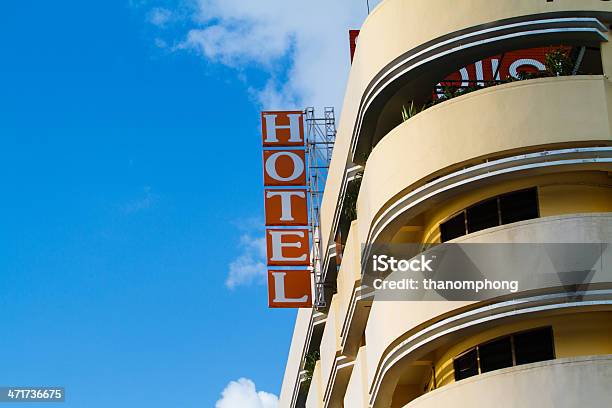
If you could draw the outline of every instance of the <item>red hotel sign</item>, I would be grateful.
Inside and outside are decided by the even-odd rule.
[[[264,195],[266,228],[267,264],[276,268],[268,271],[268,289],[269,307],[278,308],[312,307],[311,273],[306,267],[310,266],[310,251],[307,204],[305,146],[304,129],[304,114],[300,111],[262,112],[262,130],[264,185]]]

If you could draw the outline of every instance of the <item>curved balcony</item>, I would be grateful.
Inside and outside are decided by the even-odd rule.
[[[306,399],[305,404],[305,408],[323,408],[323,397],[321,391],[323,382],[321,376],[321,363],[322,362],[318,361],[315,366],[312,377],[311,382]]]
[[[366,407],[368,402],[367,399],[367,385],[365,382],[366,369],[365,352],[365,346],[362,346],[359,350],[356,357],[354,366],[344,397],[344,407]]]
[[[320,345],[323,330],[325,326],[326,318],[325,314],[308,309],[299,309],[297,315],[290,349],[282,385],[280,397],[281,401],[285,402],[285,407],[290,408],[303,405],[305,397],[309,391],[306,387],[302,377],[304,373],[303,368],[305,356],[309,353],[318,349]]]
[[[410,211],[415,215],[427,205],[426,201],[450,193],[453,188],[467,185],[469,181],[482,180],[515,171],[527,171],[527,163],[541,169],[558,164],[556,171],[568,170],[559,162],[552,163],[553,155],[546,153],[529,155],[524,153],[589,146],[608,146],[612,144],[611,116],[612,85],[602,76],[585,76],[538,79],[513,83],[485,89],[445,102],[417,115],[396,128],[379,143],[370,156],[363,178],[358,202],[360,243],[371,243],[382,237],[392,236],[401,226],[400,215]],[[610,168],[609,158],[600,163],[592,162],[594,168]],[[612,153],[607,147],[592,156],[601,158]],[[574,151],[572,159],[588,158]],[[497,165],[504,166],[508,170],[499,174]],[[560,160],[567,152],[556,157]],[[467,174],[473,172],[475,179]]]
[[[351,255],[345,264],[344,261],[338,276],[338,291],[331,299],[327,321],[320,348],[321,362],[321,374],[324,388],[323,399],[323,407],[340,407],[353,367],[355,354],[347,353],[343,346],[344,340],[342,333],[351,305],[351,296],[360,271],[359,265],[352,260],[356,254],[353,247],[359,248],[349,236],[349,241],[351,249],[347,252]]]
[[[431,92],[431,87],[446,75],[470,63],[486,57],[514,49],[548,46],[552,44],[584,45],[595,46],[608,40],[607,27],[612,18],[608,4],[596,1],[590,1],[579,4],[568,2],[544,2],[520,1],[493,6],[482,0],[476,0],[460,4],[442,1],[436,2],[387,0],[380,4],[366,21],[360,34],[353,70],[357,79],[349,81],[349,92],[360,96],[358,107],[347,101],[343,112],[350,112],[352,124],[350,153],[353,162],[362,164],[369,148],[376,140],[377,122],[386,105],[398,91],[409,88],[409,93],[416,95]],[[455,13],[447,13],[452,8]],[[351,87],[357,88],[353,93]]]
[[[361,30],[356,54],[348,81],[337,137],[322,204],[321,219],[322,242],[325,253],[325,272],[336,270],[332,253],[347,181],[357,168],[354,163],[363,164],[358,152],[358,144],[371,144],[373,137],[372,126],[376,127],[377,118],[395,91],[416,85],[431,94],[431,85],[437,83],[444,75],[466,63],[502,50],[563,43],[578,45],[592,44],[601,47],[603,74],[612,75],[610,57],[612,49],[606,27],[612,20],[609,4],[598,0],[586,0],[579,3],[567,1],[539,2],[524,0],[492,4],[484,0],[472,0],[458,4],[449,0],[441,0],[434,3],[426,0],[384,0],[368,17]],[[399,111],[393,116],[401,116]]]
[[[536,2],[528,0],[522,0],[492,4],[486,0],[472,0],[460,3],[449,0],[444,0],[433,2],[426,0],[415,0],[408,2],[401,0],[383,0],[370,14],[361,28],[358,47],[353,66],[358,68],[363,88],[393,61],[412,50],[422,48],[439,40],[444,40],[480,30],[523,20],[540,20],[544,18],[557,18],[571,16],[584,18],[589,17],[605,20],[609,19],[611,13],[609,5],[599,0],[585,0],[578,3],[570,1]]]
[[[452,343],[469,332],[477,332],[507,323],[516,319],[533,319],[585,310],[612,310],[612,271],[609,266],[612,262],[612,248],[607,246],[599,265],[593,274],[589,288],[580,292],[580,296],[573,296],[562,288],[543,288],[533,291],[520,293],[518,298],[511,299],[499,298],[492,302],[451,302],[447,301],[411,302],[382,301],[373,303],[366,329],[368,378],[371,406],[386,406],[393,391],[397,380],[408,367],[421,364],[428,354],[446,344]],[[498,227],[466,236],[463,242],[482,242],[482,236],[486,234],[485,242],[521,242],[568,242],[577,243],[608,242],[612,234],[612,213],[580,214],[541,218]]]
[[[404,408],[428,408],[454,406],[461,400],[460,406],[482,408],[494,406],[500,408],[522,407],[527,408],[572,408],[582,406],[588,401],[588,406],[609,406],[612,396],[612,391],[609,386],[612,375],[612,355],[566,358],[547,361],[504,369],[474,377],[439,389],[424,395],[407,404]],[[509,394],[513,398],[503,398]]]

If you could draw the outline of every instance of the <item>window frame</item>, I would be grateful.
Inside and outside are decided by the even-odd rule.
[[[477,347],[476,346],[466,350],[460,354],[453,358],[453,373],[455,380],[455,381],[459,381],[463,379],[470,378],[474,376],[479,375],[481,374],[480,365],[480,360],[479,351]],[[456,374],[455,365],[456,360],[460,359],[463,357],[474,351],[476,355],[476,369],[477,373],[475,374],[458,380]]]
[[[507,192],[483,199],[461,210],[454,213],[446,218],[438,224],[438,229],[440,236],[440,242],[442,243],[447,242],[460,237],[498,226],[507,225],[517,222],[525,221],[531,219],[541,218],[541,213],[539,191],[539,186],[533,186],[512,191]],[[535,201],[536,217],[512,222],[503,223],[503,220],[501,206],[501,199],[510,195],[518,193],[526,192],[529,191],[533,191],[535,195]],[[468,211],[473,208],[489,200],[495,200],[497,208],[497,215],[498,225],[474,231],[470,231],[469,228]],[[442,240],[442,231],[443,225],[460,214],[463,214],[464,220],[464,234],[447,240]]]
[[[556,359],[557,353],[555,343],[554,331],[552,326],[543,326],[520,331],[512,334],[513,349],[513,353],[515,365],[519,365],[530,364],[534,362],[526,363],[516,364],[516,360],[514,344],[514,336],[528,333],[530,332],[548,329],[550,334],[551,345],[550,343],[553,358],[551,359]],[[539,360],[542,361],[549,361],[547,360]]]
[[[557,353],[555,345],[555,341],[554,330],[552,324],[547,326],[541,326],[527,329],[496,337],[468,348],[456,356],[452,359],[453,373],[453,377],[456,382],[482,374],[493,372],[501,369],[520,366],[527,364],[531,364],[539,362],[553,360],[557,358]],[[514,336],[541,330],[548,330],[550,334],[552,357],[551,359],[542,360],[533,362],[517,364],[516,358],[516,354]],[[509,336],[511,347],[512,365],[508,367],[482,372],[480,354],[480,347],[496,341],[498,341]],[[477,352],[476,353],[477,374],[465,378],[457,379],[455,368],[455,361],[473,351]]]
[[[507,225],[516,222],[526,221],[524,220],[515,221],[504,223],[503,222],[501,207],[501,198],[511,195],[525,192],[529,191],[534,190],[535,196],[536,213],[536,217],[528,219],[535,219],[541,217],[540,200],[539,193],[539,188],[537,186],[533,187],[527,188],[505,193],[498,196],[498,209],[500,220],[500,225]]]

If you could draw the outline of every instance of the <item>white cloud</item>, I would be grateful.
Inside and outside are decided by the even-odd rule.
[[[154,43],[156,47],[161,48],[163,49],[167,47],[168,45],[166,41],[160,38],[155,38]]]
[[[247,68],[257,68],[267,75],[267,81],[264,85],[248,89],[265,109],[271,109],[313,106],[334,106],[340,111],[349,65],[349,50],[348,29],[359,28],[366,14],[365,2],[350,0],[312,0],[308,2],[297,0],[196,0],[196,6],[191,19],[193,25],[173,49],[178,50],[192,50],[212,62],[219,63],[241,71]],[[371,7],[379,1],[371,0]]]
[[[265,263],[266,251],[266,246],[265,237],[254,237],[249,234],[243,234],[240,239],[240,253],[229,265],[229,272],[225,283],[227,287],[231,289],[241,285],[248,285],[254,283],[264,283],[266,279],[267,271]]]
[[[277,37],[273,31],[261,26],[231,24],[229,25],[213,25],[199,29],[193,29],[188,32],[186,40],[182,43],[182,47],[195,49],[208,59],[233,67],[237,67],[250,63],[257,63],[269,68],[274,59],[281,57],[289,45],[288,37]]]
[[[162,28],[173,18],[173,14],[171,10],[164,8],[160,7],[156,7],[151,10],[148,14],[147,18],[150,23],[158,27]]]
[[[278,408],[278,397],[273,394],[262,391],[257,391],[254,382],[245,378],[240,378],[239,380],[230,382],[223,391],[221,397],[215,404],[215,408]]]

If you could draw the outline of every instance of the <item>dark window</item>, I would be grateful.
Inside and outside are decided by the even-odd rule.
[[[603,71],[601,55],[601,51],[600,47],[585,47],[583,58],[581,63],[577,64],[579,68],[577,74],[580,75],[603,75]],[[580,47],[576,47],[575,51],[580,54]]]
[[[462,236],[466,234],[465,217],[465,213],[461,211],[461,213],[451,218],[444,223],[440,224],[441,236],[441,241],[444,242]]]
[[[482,373],[491,371],[507,367],[511,367],[513,365],[512,352],[512,347],[510,337],[508,336],[479,346],[480,367]]]
[[[546,327],[506,336],[491,341],[477,346],[456,358],[453,363],[455,380],[458,381],[479,374],[511,366],[553,359],[555,358],[552,328]]]
[[[516,364],[524,364],[552,359],[554,358],[553,339],[551,328],[545,328],[517,334],[514,337],[514,341]]]
[[[499,225],[499,215],[498,211],[497,198],[493,198],[473,206],[467,209],[467,218],[468,232],[470,233],[493,227]]]
[[[474,348],[454,360],[454,372],[455,380],[458,381],[478,374],[477,350]]]
[[[506,224],[539,217],[539,207],[536,187],[531,189],[523,190],[498,196],[478,203],[447,220],[446,222],[440,224],[441,241],[444,242],[464,235],[500,225]]]
[[[506,224],[514,222],[536,218],[538,217],[538,208],[537,189],[529,189],[507,194],[500,197],[500,209],[502,221],[502,224]]]

